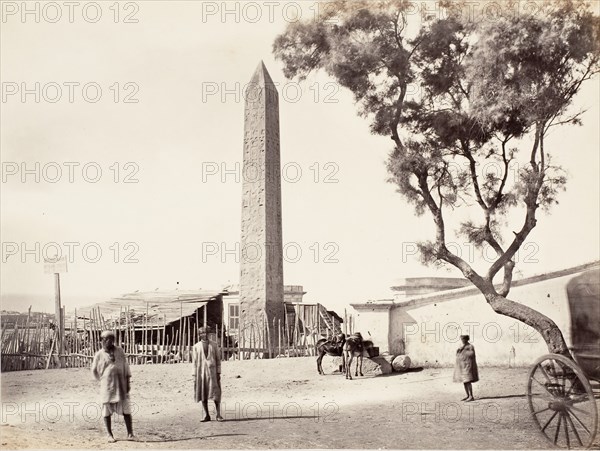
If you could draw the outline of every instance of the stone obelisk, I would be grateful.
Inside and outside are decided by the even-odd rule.
[[[240,298],[240,328],[245,328],[244,333],[247,347],[252,334],[257,347],[267,349],[269,337],[272,351],[277,341],[279,326],[284,324],[285,313],[283,299],[283,258],[282,235],[280,146],[278,92],[262,60],[253,75],[246,91],[243,164],[242,177],[242,212]],[[252,333],[250,324],[255,325]]]

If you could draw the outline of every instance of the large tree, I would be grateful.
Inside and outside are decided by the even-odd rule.
[[[458,268],[481,292],[494,311],[521,321],[535,328],[545,340],[550,352],[570,355],[560,329],[545,315],[509,298],[517,252],[536,225],[538,211],[550,209],[567,181],[560,168],[551,165],[551,150],[545,140],[551,128],[580,121],[581,112],[571,112],[573,100],[583,82],[593,77],[599,70],[599,20],[584,0],[550,0],[533,10],[514,0],[481,4],[473,11],[472,2],[446,1],[435,15],[417,14],[418,4],[407,0],[371,1],[341,1],[328,2],[314,20],[292,23],[274,40],[274,55],[283,62],[286,77],[302,80],[312,71],[322,69],[353,93],[361,115],[369,120],[372,133],[391,137],[393,145],[388,162],[390,179],[419,215],[429,211],[437,229],[433,240],[419,244],[421,259],[427,263],[446,263]],[[454,233],[479,247],[492,246],[497,258],[482,272],[449,248],[447,222],[467,217],[456,223]],[[481,167],[493,161],[499,170],[481,174]],[[511,163],[522,161],[519,171],[514,171]],[[469,215],[458,214],[465,209]]]

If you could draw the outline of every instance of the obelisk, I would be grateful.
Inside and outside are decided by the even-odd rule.
[[[253,75],[246,91],[242,185],[242,212],[240,296],[240,329],[245,329],[243,333],[247,344],[252,335],[257,348],[267,349],[269,337],[272,351],[277,343],[279,324],[284,325],[285,313],[283,299],[283,265],[280,152],[279,117],[278,92],[262,60]]]

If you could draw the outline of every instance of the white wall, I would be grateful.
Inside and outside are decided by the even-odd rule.
[[[379,304],[370,305],[366,304],[357,309],[355,305],[356,312],[354,315],[355,320],[354,329],[355,332],[360,332],[364,340],[373,340],[374,346],[379,347],[379,353],[388,352],[398,354],[402,353],[392,345],[389,324],[389,317],[390,319],[389,307]]]
[[[519,365],[528,365],[542,355],[548,353],[547,346],[539,333],[532,328],[516,320],[495,313],[480,294],[465,297],[407,309],[397,308],[392,311],[392,322],[395,326],[396,333],[403,333],[406,351],[416,365],[433,364],[447,365],[454,364],[456,350],[460,345],[459,335],[468,333],[475,348],[478,362],[483,364],[498,365],[507,365],[514,348],[514,364]],[[566,283],[578,274],[571,275],[513,288],[507,298],[522,303],[539,311],[554,320],[563,333],[568,345],[571,341],[570,328],[570,318],[566,293]]]
[[[507,366],[510,360],[513,365],[529,366],[536,358],[548,353],[547,346],[539,333],[532,328],[518,321],[495,313],[479,293],[447,300],[437,295],[438,302],[433,302],[425,297],[411,301],[410,307],[388,301],[355,305],[356,329],[365,336],[369,331],[372,339],[381,352],[409,355],[414,365],[454,365],[456,350],[460,345],[460,334],[469,334],[476,351],[478,362],[482,364]],[[533,308],[554,320],[563,333],[567,344],[571,345],[570,317],[566,289],[567,282],[580,273],[569,275],[513,287],[508,298]]]

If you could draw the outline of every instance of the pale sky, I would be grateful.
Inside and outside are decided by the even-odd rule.
[[[73,10],[71,24],[68,7],[57,3],[63,10],[41,9],[38,24],[34,13],[21,17],[21,2],[5,2],[1,26],[1,127],[2,189],[1,198],[2,268],[2,309],[53,311],[53,277],[43,271],[43,249],[51,253],[50,243],[58,243],[64,256],[73,248],[73,260],[61,279],[62,299],[68,310],[137,290],[172,289],[220,289],[225,283],[238,283],[239,265],[234,251],[240,239],[241,203],[241,171],[234,172],[241,167],[243,139],[243,89],[262,58],[279,89],[280,101],[283,225],[285,284],[304,285],[306,302],[320,302],[333,309],[342,309],[350,303],[391,297],[390,286],[400,278],[431,275],[460,277],[458,271],[422,267],[413,251],[415,241],[434,238],[431,216],[418,217],[387,181],[385,162],[392,143],[389,138],[371,136],[365,119],[359,118],[351,95],[321,72],[300,84],[287,82],[271,53],[272,42],[298,10],[298,2],[256,2],[253,10],[228,2],[181,2],[145,1],[122,3],[117,19],[111,2],[99,3],[102,16],[93,24],[97,11],[90,7]],[[555,131],[547,143],[556,163],[564,166],[569,175],[567,190],[549,216],[540,212],[538,224],[520,254],[517,268],[523,277],[599,260],[599,88],[597,79],[584,85],[575,106],[586,109],[583,127],[568,126]],[[302,17],[313,17],[313,2],[303,2]],[[516,231],[523,219],[515,215],[510,224]],[[470,248],[455,246],[467,260]],[[22,163],[31,171],[22,182]],[[32,91],[22,99],[22,88]],[[99,86],[102,95],[93,104]],[[94,262],[98,248],[103,254]]]

